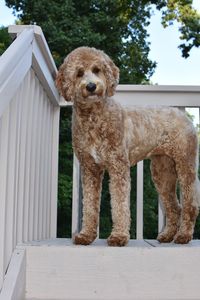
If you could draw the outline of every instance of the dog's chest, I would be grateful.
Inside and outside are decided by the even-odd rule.
[[[94,160],[96,164],[98,164],[102,162],[102,159],[97,150],[94,146],[90,148],[90,154]]]
[[[93,126],[86,126],[86,128],[82,128],[81,130],[77,128],[74,132],[73,137],[73,142],[75,150],[79,150],[77,151],[84,157],[88,157],[88,155],[93,159],[96,164],[99,164],[103,162],[103,149],[106,148],[106,140],[103,138],[101,130],[96,126],[95,125]]]

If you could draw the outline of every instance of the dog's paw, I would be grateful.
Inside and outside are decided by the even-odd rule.
[[[189,243],[192,239],[192,235],[187,233],[178,232],[174,238],[174,243],[179,244],[185,244]]]
[[[129,239],[129,235],[123,234],[111,234],[107,240],[108,245],[111,246],[124,246],[128,243]]]
[[[160,243],[169,243],[173,241],[174,237],[174,235],[166,234],[168,233],[160,232],[162,233],[158,234],[157,239]]]
[[[92,235],[92,236],[85,233],[80,233],[76,235],[75,234],[74,240],[74,244],[79,245],[88,245],[92,243],[96,238],[96,235]]]

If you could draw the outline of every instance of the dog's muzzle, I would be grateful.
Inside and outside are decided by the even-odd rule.
[[[92,92],[94,92],[95,91],[97,86],[96,85],[95,83],[91,82],[89,82],[86,86],[87,91]]]

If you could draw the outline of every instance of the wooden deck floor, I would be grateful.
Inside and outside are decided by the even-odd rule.
[[[32,246],[68,246],[77,248],[78,247],[108,247],[107,243],[105,239],[98,239],[90,245],[86,246],[78,246],[73,244],[72,239],[61,238],[57,238],[55,239],[51,239],[35,241],[27,243],[21,245]],[[184,245],[176,244],[172,242],[170,243],[160,243],[156,240],[130,240],[128,244],[125,248],[133,247],[139,247],[144,248],[149,247],[149,248],[153,247],[170,248],[187,248],[200,247],[200,240],[193,240],[189,243]]]

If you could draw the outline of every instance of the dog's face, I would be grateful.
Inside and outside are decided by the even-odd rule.
[[[102,99],[108,96],[112,96],[118,83],[119,77],[119,71],[111,59],[102,51],[98,50],[94,48],[84,47],[80,47],[73,51],[68,55],[63,63],[60,68],[56,79],[56,83],[59,90],[66,101],[83,101],[81,102],[97,101]]]

